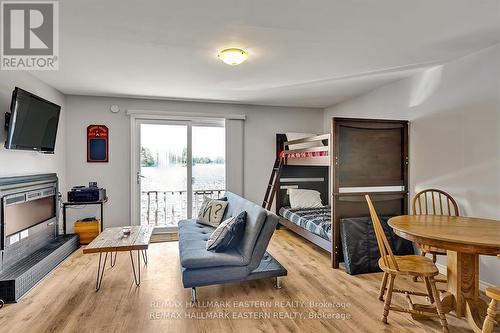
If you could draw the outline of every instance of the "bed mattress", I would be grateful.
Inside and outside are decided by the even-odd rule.
[[[329,206],[318,208],[304,208],[292,209],[289,207],[280,207],[279,214],[293,223],[331,242],[332,235],[331,210]]]

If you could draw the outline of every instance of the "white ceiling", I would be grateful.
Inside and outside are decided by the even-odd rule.
[[[60,70],[56,72],[33,72],[37,77],[67,94],[75,94],[211,100],[242,103],[293,106],[326,107],[384,84],[410,75],[430,65],[450,60],[500,42],[500,0],[494,0],[306,0],[185,0],[181,1],[161,0],[140,1],[134,0],[60,1]],[[237,67],[226,66],[216,58],[217,50],[232,46],[245,47],[251,56],[248,61]]]

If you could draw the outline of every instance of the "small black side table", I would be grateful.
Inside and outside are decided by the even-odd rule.
[[[76,206],[95,205],[99,205],[100,207],[100,230],[102,233],[104,224],[103,205],[108,201],[108,197],[103,200],[87,202],[64,202],[62,203],[63,213],[63,230],[65,235],[66,233],[66,223],[67,219],[66,214],[66,210],[68,206]]]

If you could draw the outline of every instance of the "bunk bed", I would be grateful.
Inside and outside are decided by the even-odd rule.
[[[277,158],[281,158],[284,164],[278,182],[276,194],[276,212],[280,219],[280,224],[327,251],[332,252],[331,211],[329,204],[329,194],[330,134],[325,134],[288,141],[286,134],[276,134],[277,147]],[[303,208],[291,209],[288,194],[288,189],[306,189],[318,191],[325,206],[320,208]]]
[[[364,197],[367,192],[372,198],[380,214],[390,216],[408,214],[408,122],[397,120],[340,118],[331,118],[331,133],[288,141],[285,134],[276,134],[276,158],[275,169],[278,170],[272,188],[276,189],[276,213],[281,217],[280,224],[327,251],[331,253],[331,267],[338,268],[343,258],[339,226],[350,218],[367,217],[369,213]],[[287,193],[289,188],[309,189],[319,191],[324,206],[320,208],[304,209],[291,209]]]

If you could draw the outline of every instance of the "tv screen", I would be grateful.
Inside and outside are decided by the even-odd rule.
[[[9,124],[9,128],[5,148],[10,149],[29,150],[50,153],[54,152],[60,112],[60,106],[46,100],[17,87],[16,87],[13,93],[11,105],[11,112]]]

